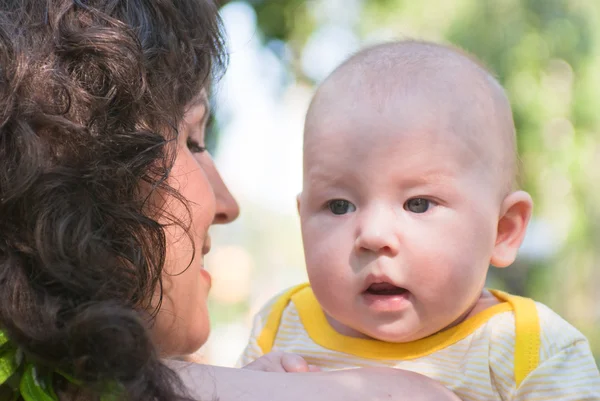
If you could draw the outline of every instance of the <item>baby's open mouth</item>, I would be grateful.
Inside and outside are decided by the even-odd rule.
[[[385,296],[402,295],[408,291],[404,288],[396,286],[390,283],[374,283],[369,286],[365,291],[365,293],[375,295]]]

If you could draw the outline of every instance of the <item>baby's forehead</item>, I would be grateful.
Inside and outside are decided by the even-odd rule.
[[[323,135],[338,134],[342,129],[348,134],[353,134],[367,146],[372,141],[392,142],[395,135],[416,135],[415,139],[424,139],[417,136],[429,135],[431,140],[456,141],[472,153],[485,160],[489,168],[506,176],[499,179],[513,182],[515,158],[514,129],[509,103],[500,85],[478,64],[463,54],[437,45],[413,43],[397,46],[391,45],[374,48],[358,54],[345,63],[328,78],[318,91],[311,105],[306,122],[306,132],[307,152],[314,136],[324,139]],[[393,134],[381,136],[377,129]]]
[[[488,148],[494,148],[497,143],[512,135],[512,121],[508,112],[508,118],[503,121],[499,118],[500,111],[496,109],[490,93],[483,88],[468,88],[468,84],[463,85],[461,89],[462,93],[457,94],[459,84],[453,83],[454,88],[441,84],[422,88],[418,85],[393,82],[385,83],[380,79],[372,82],[366,80],[354,86],[334,85],[324,88],[330,93],[320,93],[321,101],[314,103],[307,120],[306,129],[306,140],[310,141],[314,137],[318,137],[320,142],[334,141],[336,136],[350,137],[367,145],[376,145],[381,142],[390,144],[408,137],[416,141],[428,141],[434,143],[456,143],[475,148],[480,152]]]
[[[368,102],[363,106],[350,110],[335,111],[335,106],[309,127],[305,136],[305,157],[311,163],[320,162],[324,164],[346,160],[351,165],[357,160],[376,158],[382,163],[392,164],[399,160],[404,160],[418,154],[420,161],[429,163],[438,161],[453,162],[467,166],[478,165],[485,153],[491,152],[495,145],[490,135],[473,135],[472,129],[453,122],[454,118],[434,106],[429,108],[421,102],[416,101],[405,108],[390,107],[382,111]],[[331,158],[332,152],[345,154],[347,158]]]
[[[430,107],[445,108],[455,108],[459,106],[472,106],[473,110],[461,110],[466,114],[478,111],[491,111],[495,104],[505,100],[505,95],[500,85],[481,66],[462,54],[441,46],[417,43],[404,44],[375,47],[359,53],[344,63],[329,76],[319,88],[313,101],[312,109],[337,104],[346,106],[369,102],[381,108],[399,101],[409,105],[411,99],[420,100],[425,99]]]

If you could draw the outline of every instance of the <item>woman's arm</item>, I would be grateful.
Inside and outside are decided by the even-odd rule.
[[[194,398],[201,401],[350,401],[408,401],[461,401],[458,397],[436,381],[415,373],[396,369],[380,368],[357,369],[318,373],[276,373],[218,367],[173,361],[168,364],[178,372]]]

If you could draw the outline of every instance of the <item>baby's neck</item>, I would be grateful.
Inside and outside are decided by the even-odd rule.
[[[455,326],[485,310],[491,307],[500,303],[496,297],[490,292],[484,288],[480,296],[473,305],[464,314],[451,324],[439,331],[441,332]]]
[[[330,326],[337,332],[342,335],[349,337],[365,339],[373,339],[372,337],[368,336],[363,333],[343,324],[339,322],[324,311],[327,320]]]
[[[500,302],[491,292],[484,288],[481,295],[475,304],[462,320],[463,321],[491,307],[500,303]],[[459,322],[454,325],[459,323]]]

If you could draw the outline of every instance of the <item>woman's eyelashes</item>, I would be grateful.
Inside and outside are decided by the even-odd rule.
[[[205,145],[205,137],[207,129],[207,121],[211,115],[204,114],[200,120],[196,120],[188,122],[187,127],[187,133],[186,144],[191,153],[195,154],[205,152],[207,149]]]
[[[206,147],[200,145],[200,143],[196,140],[188,137],[187,142],[187,146],[191,153],[201,153],[205,151],[206,151]]]

